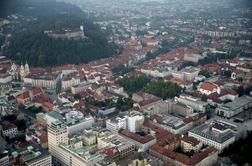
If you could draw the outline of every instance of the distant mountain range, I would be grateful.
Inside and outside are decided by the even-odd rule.
[[[10,2],[4,4],[6,5],[2,11],[0,16],[5,17],[10,14],[14,14],[19,18],[14,21],[14,30],[11,30],[12,36],[9,40],[10,41],[10,45],[4,49],[4,55],[20,63],[27,61],[33,66],[52,66],[64,64],[71,64],[86,63],[90,61],[115,55],[119,52],[119,48],[114,43],[108,43],[104,34],[100,31],[99,27],[93,24],[79,8],[73,5],[51,0],[10,0]],[[78,38],[68,38],[66,33],[66,38],[57,38],[49,36],[45,31],[62,32],[74,31],[80,27],[82,24],[84,28],[85,38],[82,37]],[[8,10],[4,9],[8,8]]]

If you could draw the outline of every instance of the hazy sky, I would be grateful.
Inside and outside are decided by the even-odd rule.
[[[0,0],[0,16],[4,14],[5,12],[9,13],[15,9],[17,3],[19,3],[23,1],[30,1],[28,0]],[[252,0],[201,0],[203,1],[210,1],[208,2],[224,1],[226,3],[233,4],[233,5],[237,4],[241,4],[248,7],[252,5]],[[146,2],[155,1],[166,2],[173,1],[171,2],[177,1],[181,3],[181,2],[200,1],[200,0],[111,0],[114,1],[123,1],[140,2]],[[83,1],[88,1],[92,2],[97,0],[79,0],[80,2]],[[36,1],[44,2],[47,0],[38,0]],[[63,0],[65,1],[69,1],[69,2],[73,1],[77,1],[75,0]],[[109,0],[99,0],[102,1],[111,1]],[[61,0],[55,0],[58,1],[63,1]],[[31,1],[35,1],[37,0],[33,0]]]

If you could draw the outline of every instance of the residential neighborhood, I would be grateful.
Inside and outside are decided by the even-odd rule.
[[[34,65],[30,59],[23,58],[22,63],[8,56],[5,51],[11,43],[11,36],[16,34],[12,30],[19,27],[23,23],[28,24],[37,24],[39,16],[33,15],[25,16],[14,13],[0,19],[0,42],[0,147],[0,166],[7,166],[149,166],[210,166],[251,165],[252,161],[249,155],[251,151],[252,119],[252,6],[245,6],[245,0],[238,4],[235,0],[211,1],[204,0],[152,1],[82,0],[59,0],[59,4],[74,5],[87,14],[87,19],[93,19],[95,24],[106,36],[108,43],[116,44],[120,50],[117,55],[98,59],[85,63],[68,63],[45,66]],[[51,27],[41,33],[53,41],[76,41],[83,40],[88,43],[90,31],[86,30],[85,23],[78,22],[79,28],[55,30]]]

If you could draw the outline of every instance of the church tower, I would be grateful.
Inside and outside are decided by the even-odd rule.
[[[30,72],[29,66],[26,60],[25,69],[24,67],[25,75],[26,76],[30,74]]]
[[[83,23],[80,27],[80,31],[82,32],[82,37],[85,37],[84,27]]]
[[[17,71],[17,67],[15,63],[14,62],[11,66],[11,68],[10,73],[13,79],[17,79],[18,74]]]
[[[23,64],[21,64],[20,69],[20,73],[19,71],[21,79],[22,80],[23,80],[25,76],[25,69]]]

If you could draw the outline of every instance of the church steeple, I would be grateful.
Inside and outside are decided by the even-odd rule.
[[[27,60],[24,66],[23,63],[21,64],[19,73],[21,77],[21,80],[23,80],[25,76],[26,78],[27,74],[28,76],[30,72],[29,66],[27,62]]]
[[[25,76],[25,71],[23,63],[21,63],[20,70],[19,72],[21,77],[21,79],[22,81]]]
[[[17,67],[15,63],[12,63],[12,64],[11,68],[10,73],[13,79],[16,79],[17,77]]]
[[[25,74],[26,76],[31,73],[30,72],[29,66],[26,60],[25,69]]]

